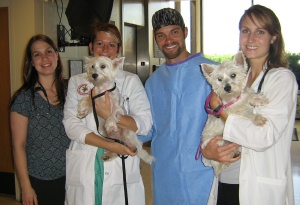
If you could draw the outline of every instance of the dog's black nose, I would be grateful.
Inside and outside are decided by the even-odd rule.
[[[93,75],[92,73],[92,76],[95,80],[98,76],[98,74],[94,73]]]
[[[230,85],[226,85],[224,88],[224,89],[226,92],[230,92],[231,90],[231,86]]]

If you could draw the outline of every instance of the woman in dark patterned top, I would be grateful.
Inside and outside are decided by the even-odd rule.
[[[65,152],[69,144],[69,140],[66,134],[62,123],[63,115],[63,108],[65,101],[67,83],[62,76],[62,63],[56,46],[52,40],[48,37],[40,34],[32,37],[29,41],[25,53],[23,72],[23,79],[24,83],[12,98],[10,106],[10,118],[15,166],[22,190],[22,198],[23,204],[30,205],[51,205],[63,205],[65,194]]]

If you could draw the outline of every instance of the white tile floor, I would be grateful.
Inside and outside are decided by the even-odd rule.
[[[293,177],[294,186],[295,200],[295,205],[300,205],[300,141],[293,141],[292,143],[291,152]],[[297,128],[298,137],[300,137],[300,120],[296,120],[295,124],[295,128]]]

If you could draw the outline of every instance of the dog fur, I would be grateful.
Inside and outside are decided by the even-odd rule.
[[[124,115],[125,111],[119,104],[119,92],[117,88],[109,94],[111,102],[111,107],[112,113],[105,122],[102,118],[98,117],[99,125],[99,132],[105,136],[109,136],[111,138],[117,139],[125,143],[128,147],[134,151],[137,151],[137,156],[146,162],[151,164],[154,159],[154,157],[148,154],[146,150],[144,150],[142,146],[142,142],[138,140],[136,133],[128,129],[119,128],[117,125],[119,115]],[[123,66],[125,57],[123,57],[112,60],[109,58],[103,56],[99,57],[85,57],[85,62],[84,67],[87,72],[87,80],[94,84],[95,96],[108,90],[114,87],[115,83],[114,79],[118,70]],[[90,95],[81,99],[78,105],[78,111],[77,118],[84,118],[88,114],[93,111],[91,96]],[[107,151],[102,157],[103,161],[109,161],[115,159],[118,154]],[[94,99],[104,101],[106,96],[102,96]]]
[[[263,126],[267,122],[267,118],[263,117],[262,115],[253,113],[253,108],[256,106],[260,106],[268,104],[268,99],[260,93],[256,93],[250,89],[243,90],[246,86],[247,74],[248,67],[243,53],[239,51],[234,57],[234,59],[225,61],[218,65],[201,64],[201,68],[204,75],[207,80],[211,85],[213,90],[220,98],[224,105],[237,99],[232,105],[224,109],[228,114],[232,114],[242,116],[252,121],[256,126]],[[202,133],[202,139],[201,148],[204,149],[210,140],[215,136],[222,135],[224,128],[224,123],[221,119],[209,114],[208,118]],[[211,160],[212,165],[217,176],[225,168],[229,166],[228,164],[224,164]],[[240,148],[230,154],[231,157],[236,157],[240,155]],[[218,142],[219,147],[228,143],[224,139]]]

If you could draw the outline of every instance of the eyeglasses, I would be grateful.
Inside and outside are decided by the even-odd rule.
[[[110,49],[117,49],[118,47],[118,43],[114,43],[112,42],[108,43],[104,43],[101,41],[97,41],[96,43],[95,41],[95,46],[102,48],[104,47],[104,46],[109,48]]]

